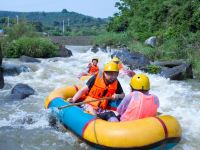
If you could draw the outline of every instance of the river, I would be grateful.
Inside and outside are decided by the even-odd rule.
[[[89,46],[68,46],[68,48],[72,50],[73,56],[68,58],[58,58],[40,59],[42,63],[25,63],[21,62],[17,59],[4,59],[2,63],[23,64],[31,68],[32,72],[24,72],[17,76],[5,76],[5,87],[0,92],[0,150],[64,150],[69,149],[73,150],[78,149],[90,149],[92,148],[80,140],[74,135],[68,131],[64,132],[60,129],[56,129],[50,126],[48,121],[49,111],[44,109],[44,99],[51,91],[59,87],[67,85],[82,84],[77,77],[80,72],[83,71],[89,61],[94,57],[99,57],[99,67],[102,69],[105,62],[110,61],[110,53],[97,52],[96,54],[89,51],[88,52]],[[151,83],[151,92],[157,94],[160,100],[160,105],[159,112],[165,114],[169,114],[177,118],[182,127],[182,138],[179,144],[173,150],[198,150],[200,146],[200,82],[194,80],[184,81],[174,81],[155,75],[149,75]],[[23,100],[10,100],[7,98],[10,93],[13,86],[19,83],[25,83],[32,87],[37,93]],[[129,84],[130,78],[126,76],[121,76],[119,80],[126,94],[129,94]],[[134,71],[137,73],[142,72],[139,70]]]

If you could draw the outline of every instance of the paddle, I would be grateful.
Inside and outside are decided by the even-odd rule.
[[[91,99],[93,100],[86,101],[75,103],[71,103],[71,104],[59,107],[57,108],[60,110],[64,108],[71,107],[72,106],[76,106],[84,104],[91,102],[94,102],[104,100],[110,100],[113,98],[111,97],[102,97],[104,98],[95,99]]]

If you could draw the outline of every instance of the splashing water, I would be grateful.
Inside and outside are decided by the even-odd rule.
[[[84,84],[77,77],[85,68],[92,58],[99,58],[99,66],[101,70],[105,63],[111,60],[110,58],[111,54],[101,52],[93,53],[89,50],[89,46],[71,46],[67,48],[72,49],[73,56],[68,58],[58,58],[40,59],[42,63],[23,63],[16,59],[8,59],[4,60],[4,63],[14,63],[26,65],[31,68],[32,72],[24,72],[17,76],[6,76],[5,79],[6,86],[0,92],[0,148],[3,149],[15,150],[26,149],[47,149],[51,150],[58,149],[56,150],[73,149],[91,149],[88,145],[84,143],[71,133],[58,131],[54,129],[50,126],[48,121],[49,111],[44,109],[44,98],[53,90],[61,86],[79,84]],[[199,142],[200,140],[200,122],[199,124],[200,116],[200,83],[196,81],[172,81],[156,75],[149,75],[151,83],[151,92],[157,95],[160,100],[160,106],[159,111],[165,114],[169,114],[177,118],[181,125],[183,130],[182,138],[181,142],[173,149],[180,150],[197,150],[200,146]],[[9,94],[13,86],[19,83],[29,84],[37,93],[23,100],[18,101],[14,100],[6,100],[6,98]],[[130,89],[129,86],[130,78],[127,76],[121,76],[119,80],[126,94],[128,94]],[[142,72],[139,70],[134,71],[137,73]]]

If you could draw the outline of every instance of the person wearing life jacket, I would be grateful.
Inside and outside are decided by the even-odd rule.
[[[157,110],[159,106],[159,100],[157,96],[149,93],[150,87],[150,83],[149,79],[146,75],[142,74],[136,74],[138,75],[134,75],[131,80],[130,85],[132,92],[126,96],[124,98],[120,104],[117,109],[117,111],[120,115],[120,121],[129,121],[143,118],[148,117],[156,116],[157,114]]]
[[[135,72],[131,70],[127,69],[126,70],[124,66],[118,57],[114,56],[112,60],[114,62],[118,65],[120,75],[124,75],[125,74],[129,76],[129,77],[133,77],[135,74]]]
[[[89,75],[93,75],[98,73],[99,71],[99,67],[97,66],[98,62],[98,59],[97,58],[93,58],[92,61],[92,63],[89,63],[87,67],[87,71]]]
[[[87,70],[83,72],[78,75],[78,78],[82,79],[80,78],[83,76],[90,76],[98,73],[99,71],[99,67],[97,66],[98,62],[98,58],[93,58],[91,63],[88,64],[86,69]]]
[[[115,56],[114,56],[112,60],[114,62],[118,65],[119,70],[123,70],[124,68],[124,67],[119,58]]]
[[[123,98],[125,95],[122,88],[120,83],[117,79],[119,72],[118,65],[111,61],[105,65],[103,72],[100,72],[89,79],[84,87],[79,90],[70,101],[75,103],[77,101],[83,99],[86,103],[83,107],[85,110],[94,115],[95,115],[102,112],[107,109],[108,109],[108,100],[102,100],[100,101],[87,103],[87,101],[88,101],[92,99],[97,99],[105,97],[111,97],[113,101],[114,100],[118,100],[123,99]]]

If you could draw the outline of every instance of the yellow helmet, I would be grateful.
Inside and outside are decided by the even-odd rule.
[[[114,62],[120,62],[120,59],[118,57],[114,56],[112,60]]]
[[[137,74],[133,76],[131,80],[130,85],[133,89],[138,90],[144,90],[148,91],[150,88],[150,83],[149,79],[146,75],[142,74]]]
[[[112,71],[119,72],[119,69],[117,64],[111,61],[112,62],[107,63],[104,68],[104,71]]]

